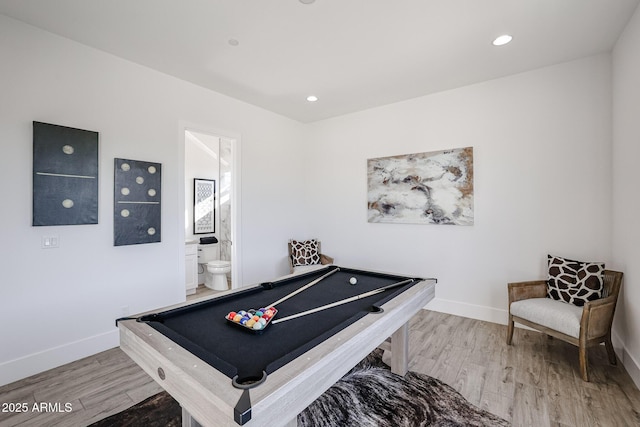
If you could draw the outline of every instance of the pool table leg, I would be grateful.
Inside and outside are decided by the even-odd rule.
[[[202,427],[191,415],[183,406],[182,409],[182,427]]]
[[[408,372],[408,323],[406,323],[391,335],[391,371],[396,374],[403,376]]]

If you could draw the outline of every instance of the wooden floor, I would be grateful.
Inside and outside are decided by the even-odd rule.
[[[510,421],[513,426],[557,427],[572,426],[618,426],[623,427],[640,426],[640,392],[620,363],[615,366],[609,364],[604,346],[589,349],[590,382],[583,382],[578,371],[578,348],[534,331],[516,328],[512,346],[505,345],[506,326],[423,310],[424,317],[412,323],[410,330],[410,370],[427,374],[443,381],[455,388],[470,402]]]
[[[505,344],[506,326],[423,310],[410,326],[410,369],[438,378],[455,388],[472,403],[508,420],[515,426],[555,427],[574,426],[640,426],[640,393],[622,366],[609,366],[604,347],[591,349],[589,354],[592,382],[586,383],[579,378],[577,348],[565,343],[528,330],[516,329],[512,347]],[[73,411],[66,413],[0,413],[0,426],[84,426],[122,410],[160,391],[159,387],[120,350],[116,348],[28,378],[0,388],[0,404],[26,402],[30,409],[34,402],[71,403]]]

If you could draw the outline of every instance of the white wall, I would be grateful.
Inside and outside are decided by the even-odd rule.
[[[624,332],[626,339],[626,352],[624,356],[624,364],[636,383],[640,385],[640,295],[640,223],[637,218],[640,205],[638,198],[638,159],[640,159],[640,48],[640,9],[637,9],[617,43],[613,53],[613,213],[613,257],[616,267],[625,273],[621,297],[618,307],[615,326]]]
[[[303,230],[303,207],[291,195],[301,193],[303,183],[290,177],[302,175],[299,161],[303,126],[291,120],[0,16],[0,148],[0,196],[3,202],[0,230],[3,248],[0,258],[0,384],[118,345],[114,319],[122,314],[122,307],[129,307],[131,314],[184,300],[183,221],[179,208],[181,204],[180,125],[181,121],[242,135],[242,251],[244,283],[252,283],[286,273],[286,242],[292,232]],[[32,124],[35,120],[99,132],[99,225],[31,227]],[[162,163],[162,243],[113,247],[113,162],[116,157]],[[41,249],[41,236],[59,235],[60,249]]]
[[[506,282],[546,277],[546,253],[586,260],[600,260],[610,263],[611,120],[610,57],[604,54],[323,121],[312,125],[311,156],[315,161],[308,202],[316,235],[322,238],[324,252],[336,257],[340,265],[367,268],[437,278],[436,299],[430,306],[435,309],[506,324],[507,310]],[[466,146],[474,146],[475,198],[475,226],[455,226],[367,223],[367,188],[366,159],[375,157],[431,151]]]
[[[637,14],[614,52],[614,213],[610,207],[612,182],[611,57],[605,54],[323,121],[307,126],[0,16],[0,148],[0,195],[4,201],[0,232],[5,248],[0,259],[0,385],[118,344],[113,321],[127,305],[133,313],[184,300],[182,260],[183,219],[181,212],[180,121],[242,135],[242,228],[241,255],[245,285],[287,273],[285,241],[291,237],[320,237],[324,252],[335,257],[340,265],[438,277],[437,298],[431,306],[442,311],[504,323],[506,318],[506,282],[544,277],[546,253],[588,260],[602,260],[626,273],[621,313],[626,317],[616,323],[616,333],[636,361],[640,358],[639,312],[630,301],[639,301],[632,262],[637,259],[634,192],[633,159],[637,157],[638,123],[632,112],[638,108],[638,58],[639,20]],[[366,223],[366,158],[466,146],[475,147],[475,225],[471,227],[383,224]],[[100,222],[97,226],[31,227],[31,122],[35,120],[100,131]],[[113,248],[113,157],[160,162],[163,166],[162,243]],[[59,235],[61,248],[46,250],[39,248],[42,235]],[[611,223],[614,227],[612,255]]]

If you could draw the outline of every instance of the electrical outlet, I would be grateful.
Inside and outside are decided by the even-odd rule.
[[[58,248],[59,246],[59,237],[56,235],[52,236],[42,236],[42,243],[41,247],[44,249]]]

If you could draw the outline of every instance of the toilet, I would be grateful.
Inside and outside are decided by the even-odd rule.
[[[228,280],[227,275],[231,270],[231,261],[215,260],[207,263],[207,272],[205,278],[205,286],[211,289],[218,290],[228,290]]]
[[[205,275],[205,286],[210,289],[220,291],[229,289],[227,275],[231,270],[231,265],[230,261],[219,260],[219,250],[218,243],[212,243],[210,244],[200,244],[198,248],[198,264],[200,264],[204,267]]]

